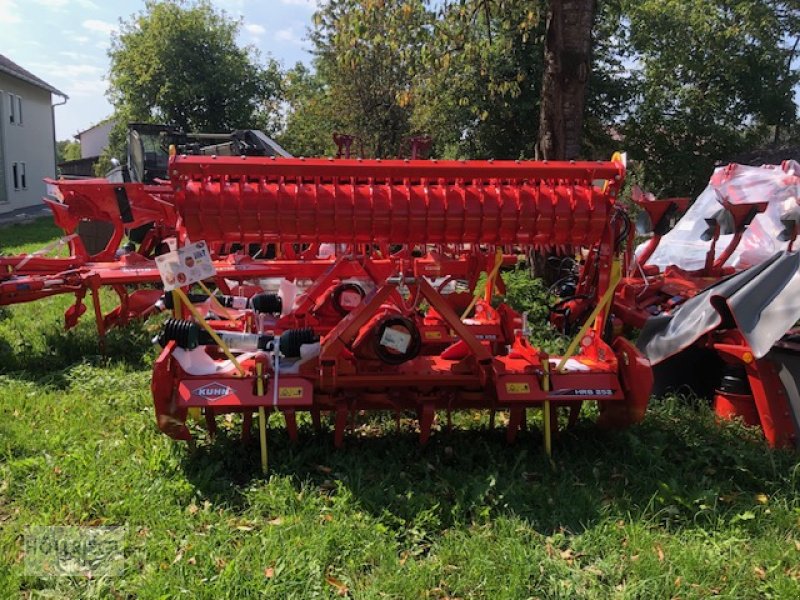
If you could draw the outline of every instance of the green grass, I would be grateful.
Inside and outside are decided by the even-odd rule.
[[[23,224],[0,226],[0,254],[12,254],[33,252],[39,250],[52,241],[63,236],[63,231],[54,224],[52,220],[44,218]]]
[[[397,433],[391,420],[367,417],[343,450],[333,450],[331,431],[316,436],[305,422],[298,446],[290,445],[277,415],[271,419],[269,477],[260,474],[257,444],[241,445],[236,424],[224,425],[213,444],[203,437],[193,454],[156,430],[148,387],[154,351],[147,342],[153,324],[140,324],[109,336],[109,359],[99,356],[91,318],[65,335],[60,315],[70,299],[57,298],[4,310],[0,320],[0,597],[133,598],[349,597],[360,598],[705,598],[716,595],[732,598],[800,598],[800,469],[796,454],[768,450],[757,433],[735,425],[718,426],[707,408],[675,399],[655,401],[644,423],[625,432],[599,432],[588,418],[556,442],[553,466],[544,458],[540,436],[533,431],[522,434],[514,446],[506,446],[501,427],[489,431],[485,415],[461,414],[454,431],[438,430],[427,448],[419,448],[410,420]],[[30,525],[102,525],[127,525],[125,573],[119,578],[41,578],[24,574],[23,536]],[[37,244],[36,225],[13,229],[14,238]],[[9,244],[9,230],[0,230],[1,243]]]

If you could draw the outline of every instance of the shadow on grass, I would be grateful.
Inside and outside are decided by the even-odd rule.
[[[334,451],[331,432],[315,435],[310,428],[302,430],[299,443],[292,447],[283,429],[270,431],[270,476],[290,477],[298,491],[315,487],[320,493],[349,494],[359,506],[401,534],[410,527],[441,531],[456,525],[485,522],[500,514],[514,515],[544,534],[559,531],[581,532],[602,518],[643,519],[670,528],[703,527],[752,507],[757,494],[796,497],[797,469],[793,454],[768,450],[755,432],[736,426],[717,427],[707,408],[682,406],[673,401],[658,405],[643,424],[626,431],[600,431],[587,421],[561,436],[555,446],[552,466],[542,452],[541,438],[536,431],[522,434],[515,445],[506,445],[503,430],[473,429],[436,432],[428,446],[420,449],[415,433],[386,431],[362,437],[350,436],[344,449]],[[203,444],[183,461],[188,478],[208,497],[237,509],[247,508],[245,489],[261,479],[257,440],[245,447],[232,434],[222,433],[212,444]]]
[[[16,379],[42,383],[63,390],[70,384],[66,374],[72,366],[86,362],[104,366],[123,365],[132,369],[147,368],[151,363],[153,353],[151,341],[152,335],[150,326],[143,322],[133,322],[126,327],[112,330],[106,337],[104,354],[92,319],[84,319],[77,328],[66,332],[58,325],[45,330],[38,324],[32,324],[29,332],[19,331],[5,337],[0,336],[0,374]]]

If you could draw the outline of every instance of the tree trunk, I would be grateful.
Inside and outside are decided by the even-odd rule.
[[[553,160],[573,159],[579,156],[581,145],[581,137],[586,87],[590,70],[592,32],[597,0],[550,0],[547,19],[539,133],[537,148],[540,159]]]

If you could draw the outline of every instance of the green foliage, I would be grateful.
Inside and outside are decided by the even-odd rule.
[[[583,132],[583,157],[588,159],[607,160],[613,153],[627,148],[626,142],[618,140],[624,121],[629,115],[635,88],[628,71],[627,56],[624,48],[620,46],[620,37],[623,33],[626,19],[619,0],[609,0],[598,3],[593,34],[593,45],[592,64],[587,86]]]
[[[512,158],[533,156],[538,134],[543,55],[545,0],[467,0],[439,2],[416,0],[334,0],[321,4],[311,36],[315,49],[314,70],[295,67],[284,77],[289,111],[283,140],[287,148],[303,155],[333,152],[329,140],[333,131],[354,133],[364,140],[366,154],[386,156],[397,153],[405,136],[419,131],[434,137],[434,155],[467,158]],[[657,193],[693,194],[703,187],[715,164],[762,144],[770,137],[790,136],[797,123],[793,89],[798,80],[800,12],[795,0],[738,0],[644,1],[612,0],[598,4],[594,30],[593,62],[587,89],[583,150],[585,158],[607,158],[616,149],[626,149],[645,166],[641,176]]]
[[[417,81],[419,101],[415,107],[414,122],[418,128],[431,134],[439,154],[449,157],[478,158],[516,158],[533,156],[538,130],[543,48],[542,43],[544,1],[506,0],[495,2],[484,0],[468,0],[460,3],[445,3],[436,15],[430,48],[423,58],[427,66]]]
[[[236,47],[235,38],[240,23],[214,11],[208,1],[150,0],[143,12],[125,21],[111,48],[111,93],[119,124],[98,170],[107,171],[110,157],[124,158],[124,124],[131,120],[160,121],[193,130],[226,130],[236,127],[261,127],[276,136],[291,153],[308,156],[334,153],[333,132],[357,135],[356,152],[374,156],[392,156],[408,152],[407,137],[417,133],[431,134],[437,156],[471,158],[533,157],[538,135],[546,6],[545,0],[330,0],[320,4],[310,34],[314,55],[312,69],[299,64],[281,74],[273,60],[263,67],[252,49]],[[587,88],[583,151],[586,158],[604,158],[622,146],[644,164],[642,177],[657,193],[694,194],[705,184],[714,164],[792,132],[797,122],[792,90],[798,81],[797,65],[800,12],[795,0],[764,2],[756,0],[649,0],[645,1],[613,0],[597,4],[592,67]]]
[[[319,134],[325,136],[336,130],[358,136],[366,154],[377,157],[394,156],[401,152],[406,137],[412,133],[411,118],[415,99],[414,76],[422,70],[430,39],[430,15],[422,0],[330,0],[318,9],[310,36],[315,48],[314,65],[319,78],[316,82],[307,79],[297,82],[298,71],[294,69],[295,89],[300,95],[288,100],[301,107],[298,113],[289,115],[288,129],[293,132],[305,126],[295,122],[320,110],[327,120],[320,123]],[[314,93],[319,98],[311,102],[304,91]]]
[[[73,140],[62,140],[56,142],[56,162],[61,163],[67,161],[76,160],[81,158],[81,151],[80,142]]]
[[[284,130],[278,136],[279,143],[288,151],[296,156],[329,156],[334,154],[336,149],[333,143],[333,134],[336,128],[334,119],[336,112],[321,76],[301,63],[299,63],[285,73],[283,83],[284,99],[291,108]]]
[[[110,51],[109,96],[117,112],[116,119],[122,128],[128,121],[161,122],[190,131],[228,131],[238,128],[260,128],[271,132],[277,127],[280,78],[278,65],[272,59],[263,67],[253,47],[241,48],[235,43],[241,22],[214,10],[209,1],[185,2],[178,0],[148,0],[143,11],[122,22],[119,33],[113,37]]]
[[[549,324],[550,308],[557,300],[549,291],[543,279],[532,277],[528,268],[519,267],[501,274],[506,287],[506,293],[503,299],[507,303],[519,313],[528,313],[528,321],[531,331],[531,342],[536,346],[550,353],[563,352],[569,342]]]
[[[794,122],[796,112],[791,90],[798,80],[798,73],[788,67],[789,56],[784,44],[787,35],[798,35],[798,6],[794,1],[765,2],[750,0],[634,0],[621,3],[628,22],[627,30],[618,38],[620,45],[629,46],[636,92],[624,129],[628,146],[634,158],[644,161],[647,179],[657,190],[677,194],[698,192],[707,181],[715,161],[725,159],[764,140],[766,126],[783,126]]]
[[[546,322],[549,316],[549,308],[554,300],[553,296],[549,293],[543,280],[539,278],[532,278],[527,268],[519,267],[511,271],[503,272],[502,277],[506,287],[506,294],[504,300],[516,310],[521,313],[528,312],[531,321],[540,322]]]

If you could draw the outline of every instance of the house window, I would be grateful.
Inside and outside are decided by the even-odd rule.
[[[19,174],[18,163],[14,162],[12,165],[12,171],[13,185],[15,190],[19,190]]]
[[[15,109],[16,105],[15,100],[15,96],[9,93],[9,122],[14,125],[16,121],[16,113]]]
[[[16,97],[17,103],[17,121],[18,125],[22,125],[23,123],[22,99],[20,96],[19,96]]]
[[[20,186],[23,190],[27,189],[26,170],[26,163],[24,162],[19,163],[20,167]]]

